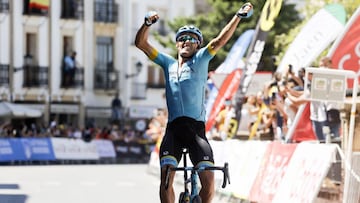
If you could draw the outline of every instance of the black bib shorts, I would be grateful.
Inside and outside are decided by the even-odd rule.
[[[172,165],[176,167],[180,161],[182,157],[182,152],[183,148],[187,148],[189,152],[189,156],[194,166],[213,166],[214,164],[213,152],[211,147],[206,137],[205,132],[205,126],[204,122],[200,121],[187,117],[180,117],[168,123],[165,134],[162,141],[160,148],[160,164],[162,168],[165,165]]]

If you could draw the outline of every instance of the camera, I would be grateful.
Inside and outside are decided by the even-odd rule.
[[[291,73],[293,72],[293,67],[290,63],[288,66],[289,67],[288,72]]]

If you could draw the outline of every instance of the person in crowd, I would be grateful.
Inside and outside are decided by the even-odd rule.
[[[252,95],[247,96],[242,107],[241,112],[241,118],[239,122],[238,132],[240,133],[243,132],[247,132],[247,134],[249,134],[251,130],[251,125],[256,121],[258,113],[260,109],[256,104],[256,95],[254,94],[250,94]]]
[[[175,203],[175,194],[172,183],[173,184],[175,172],[171,172],[169,180],[169,188],[165,190],[165,177],[167,168],[177,166],[181,158],[183,148],[188,148],[190,156],[194,166],[201,166],[214,165],[213,154],[212,149],[205,135],[205,92],[208,73],[208,66],[209,62],[214,56],[230,39],[242,18],[251,16],[252,12],[252,5],[247,2],[225,26],[221,31],[218,36],[211,40],[205,47],[201,47],[203,42],[203,36],[200,30],[193,25],[187,25],[180,28],[177,32],[175,37],[178,54],[177,59],[158,51],[148,40],[149,33],[151,25],[159,19],[159,15],[155,12],[150,12],[146,15],[144,23],[137,32],[135,40],[135,45],[146,54],[148,58],[156,63],[163,69],[166,80],[166,96],[168,112],[168,123],[165,135],[162,141],[160,152],[161,175],[160,188],[160,198],[162,203]],[[200,190],[200,195],[203,203],[210,203],[214,195],[214,173],[211,171],[203,171],[199,173],[199,178],[202,186]]]
[[[332,137],[333,138],[339,138],[340,136],[340,132],[341,122],[340,113],[339,108],[340,110],[340,104],[336,102],[331,102],[327,101],[326,103],[325,101],[326,111],[326,115],[327,117],[326,124],[329,128],[330,130],[330,134]],[[332,62],[331,58],[327,57],[322,57],[324,58],[321,58],[319,66],[324,68],[328,68],[330,69],[334,68]]]
[[[66,87],[70,87],[74,85],[75,78],[76,64],[76,57],[77,53],[74,51],[70,54],[65,56],[64,59],[64,65],[63,69],[64,77],[64,86]]]
[[[122,119],[122,102],[119,97],[119,95],[117,92],[114,98],[111,103],[112,115],[112,119],[111,117],[112,122],[114,122],[120,125],[120,123]]]
[[[326,110],[325,103],[321,101],[313,101],[309,100],[310,90],[306,88],[302,91],[298,91],[294,89],[290,89],[288,88],[286,89],[287,93],[287,96],[290,100],[293,105],[299,106],[308,102],[310,102],[310,119],[312,123],[313,130],[316,135],[318,140],[320,141],[324,141],[325,140],[325,136],[323,130],[324,126],[326,126]],[[312,80],[312,73],[309,73],[307,78],[310,84]]]
[[[217,133],[212,138],[212,139],[221,140],[225,140],[234,136],[236,132],[237,126],[237,121],[233,118],[235,118],[235,109],[232,103],[232,102],[231,98],[227,98],[224,103],[224,108],[220,111],[218,115],[215,119],[215,124],[217,131]]]
[[[272,125],[275,117],[274,118],[274,113],[270,107],[270,99],[268,96],[268,92],[264,90],[263,91],[259,91],[256,95],[256,107],[259,109],[254,122],[250,124],[250,136],[251,140],[254,136],[260,138],[262,134],[268,134],[272,136],[273,138],[274,133]]]

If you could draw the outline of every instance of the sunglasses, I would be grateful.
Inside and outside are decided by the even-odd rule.
[[[188,41],[192,43],[199,43],[199,40],[191,36],[187,35],[182,35],[184,36],[180,36],[177,40],[177,42],[184,42]]]

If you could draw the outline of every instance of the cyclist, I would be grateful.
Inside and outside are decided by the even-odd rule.
[[[178,52],[177,60],[169,55],[160,52],[149,43],[148,38],[150,26],[160,18],[156,12],[149,12],[145,17],[145,21],[136,34],[135,45],[146,54],[148,58],[162,67],[166,80],[166,97],[168,112],[168,122],[160,150],[161,179],[160,188],[160,198],[162,203],[175,203],[175,194],[172,186],[174,178],[175,172],[171,173],[169,181],[169,188],[165,190],[165,181],[166,169],[168,166],[173,167],[177,166],[181,158],[183,148],[188,148],[190,158],[194,166],[213,166],[214,164],[212,149],[205,135],[205,91],[207,82],[208,70],[208,63],[213,58],[217,51],[226,44],[233,34],[242,17],[243,18],[250,17],[253,12],[251,3],[245,3],[234,16],[215,38],[210,41],[205,47],[201,47],[203,40],[202,32],[196,27],[192,25],[187,25],[182,27],[177,31],[175,39]],[[210,203],[214,195],[214,173],[211,171],[204,171],[199,174],[201,185],[200,196],[203,203]]]

